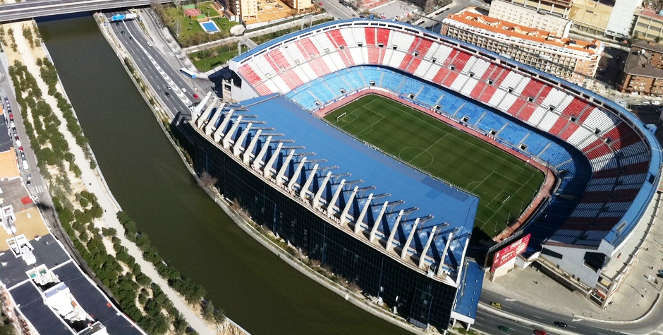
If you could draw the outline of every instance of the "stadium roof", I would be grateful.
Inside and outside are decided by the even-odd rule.
[[[330,29],[334,26],[342,26],[359,23],[372,26],[378,25],[393,29],[402,29],[411,33],[423,34],[428,38],[437,39],[460,46],[465,49],[478,51],[482,54],[497,59],[502,63],[514,68],[518,68],[529,76],[536,77],[549,82],[561,89],[576,93],[600,108],[609,109],[629,124],[638,129],[645,139],[652,153],[649,165],[648,172],[657,181],[660,175],[661,158],[661,147],[655,136],[655,125],[646,125],[633,114],[620,105],[592,91],[529,66],[504,57],[496,53],[456,39],[438,34],[410,24],[389,20],[354,18],[352,19],[331,21],[282,36],[260,45],[234,58],[229,62],[231,70],[236,70],[240,63],[269,49],[275,48],[279,44],[303,37],[314,31]],[[630,234],[642,216],[649,202],[657,188],[657,183],[644,183],[630,206],[618,224],[605,234],[603,239],[616,249]]]
[[[440,228],[427,255],[437,261],[445,248],[449,233],[454,232],[444,263],[454,281],[463,261],[466,246],[472,232],[479,198],[430,176],[387,155],[359,141],[306,111],[284,96],[274,95],[250,99],[241,103],[251,118],[265,122],[264,126],[274,128],[271,132],[283,134],[279,139],[286,140],[294,140],[293,146],[305,146],[296,151],[310,158],[324,160],[323,167],[339,166],[333,173],[338,174],[349,174],[344,177],[348,180],[361,181],[359,187],[375,186],[375,194],[387,194],[389,202],[403,200],[402,209],[413,209],[404,216],[399,227],[399,232],[393,239],[402,245],[410,234],[415,218],[430,218],[418,226],[414,240],[410,246],[419,252],[425,244],[433,226]],[[390,234],[398,211],[391,208],[386,220],[388,227],[380,226],[378,233],[385,235]],[[372,208],[373,218],[377,217],[381,206],[374,206],[383,202],[374,200]],[[342,177],[335,177],[335,186]],[[309,171],[312,164],[307,162]]]
[[[474,261],[467,260],[465,264],[463,275],[462,286],[457,290],[455,304],[453,311],[458,314],[463,315],[472,319],[475,319],[484,276],[484,270]]]

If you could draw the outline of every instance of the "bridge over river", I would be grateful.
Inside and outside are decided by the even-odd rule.
[[[69,14],[84,12],[91,12],[112,9],[126,8],[150,5],[156,3],[165,3],[172,2],[172,0],[32,0],[17,3],[0,5],[0,23],[28,19],[58,15]]]

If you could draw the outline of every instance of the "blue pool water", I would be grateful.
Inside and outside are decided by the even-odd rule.
[[[204,22],[200,23],[203,29],[208,33],[214,33],[219,32],[219,29],[216,24],[212,21],[206,21],[208,22]]]

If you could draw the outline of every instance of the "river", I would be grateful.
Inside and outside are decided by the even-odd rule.
[[[160,129],[154,117],[103,37],[91,16],[84,16],[39,22],[39,27],[65,87],[108,183],[118,202],[136,221],[141,229],[146,232],[168,262],[206,288],[210,297],[221,306],[229,317],[253,334],[408,334],[402,330],[359,309],[291,268],[237,227],[228,217],[197,185]]]

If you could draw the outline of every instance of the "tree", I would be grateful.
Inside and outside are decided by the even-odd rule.
[[[203,315],[206,320],[211,320],[214,318],[214,314],[215,310],[213,303],[211,300],[206,300],[203,307]]]
[[[221,323],[224,322],[226,317],[224,312],[222,308],[216,308],[214,312],[214,318],[217,323]]]

